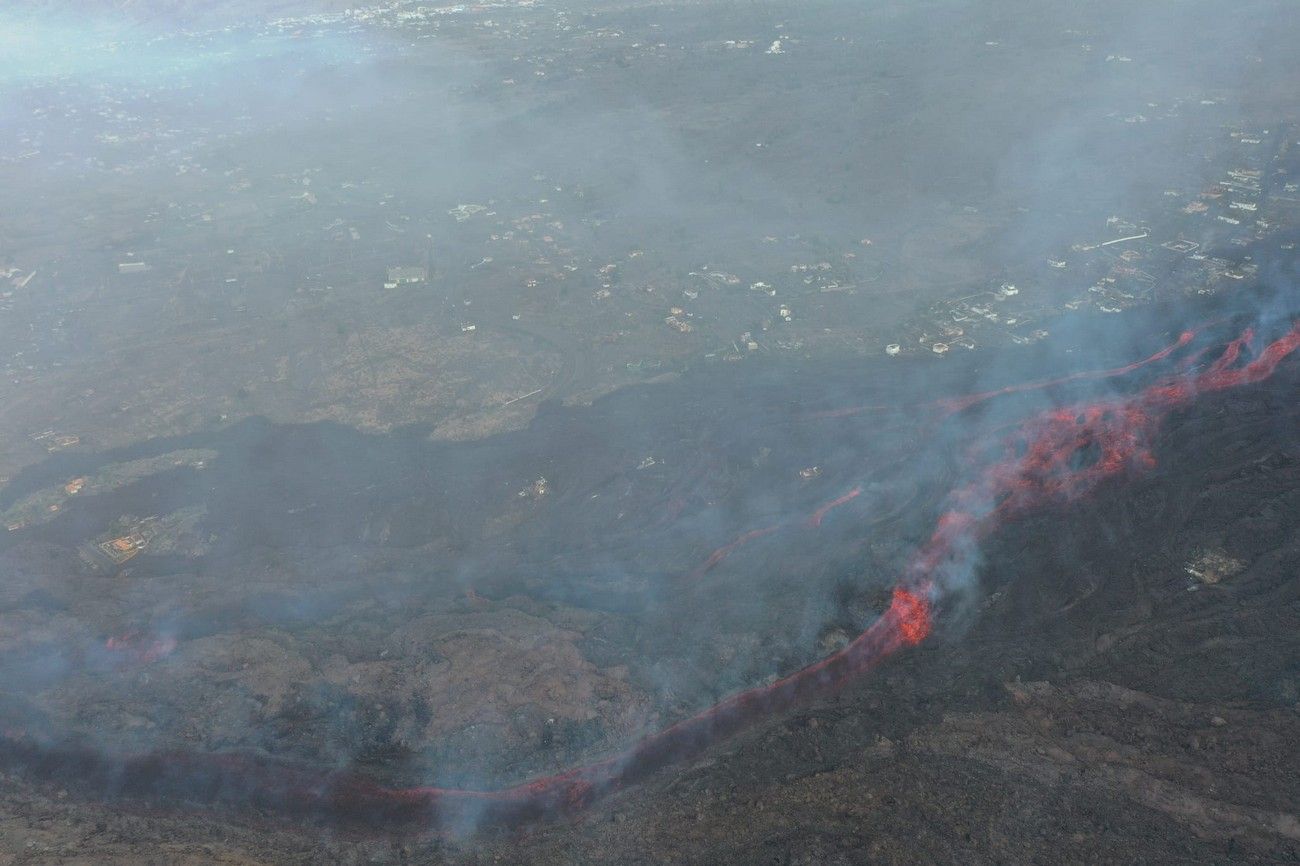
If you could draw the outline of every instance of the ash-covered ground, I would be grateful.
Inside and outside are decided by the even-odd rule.
[[[1275,862],[1300,859],[1294,748],[1300,712],[1295,575],[1300,204],[1300,19],[1284,0],[1024,3],[1017,0],[814,0],[793,6],[708,0],[494,0],[473,4],[107,0],[76,5],[12,0],[0,15],[0,316],[0,863]]]
[[[970,474],[974,444],[1043,405],[1134,392],[1161,374],[1155,369],[1000,398],[953,421],[925,421],[926,400],[1008,380],[995,355],[980,369],[909,367],[917,379],[773,368],[744,382],[702,377],[620,393],[588,407],[547,409],[527,430],[473,443],[431,443],[417,432],[373,437],[330,426],[281,427],[257,422],[107,454],[56,457],[14,480],[6,507],[71,476],[90,480],[45,521],[5,538],[5,729],[10,742],[74,743],[106,756],[140,753],[249,754],[327,772],[345,768],[384,783],[496,787],[601,757],[738,689],[773,679],[838,648],[880,613],[909,554],[923,543],[946,492]],[[19,862],[319,862],[323,861],[464,862],[1276,862],[1300,855],[1293,741],[1300,728],[1295,578],[1300,370],[1291,358],[1266,382],[1203,397],[1169,417],[1154,443],[1156,469],[1109,482],[1084,498],[1010,520],[985,544],[971,585],[941,612],[934,637],[856,682],[842,695],[775,718],[579,813],[506,831],[489,824],[449,835],[421,826],[383,833],[286,821],[280,804],[214,795],[202,785],[140,800],[7,753],[1,852]],[[1213,318],[1205,309],[1161,310],[1127,320],[1110,367],[1148,356],[1176,337],[1184,317]],[[158,515],[141,552],[108,565],[83,540],[112,514]],[[886,408],[844,418],[826,410],[865,402]],[[1075,331],[1079,346],[1092,345],[1103,319]]]

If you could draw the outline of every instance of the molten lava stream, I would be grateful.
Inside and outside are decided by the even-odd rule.
[[[829,502],[815,510],[813,514],[807,519],[808,526],[815,528],[820,526],[827,513],[836,508],[851,501],[859,496],[862,492],[861,487],[855,487],[847,493]]]
[[[1184,330],[1176,341],[1146,358],[1120,367],[1095,371],[1082,371],[1060,377],[1008,386],[990,391],[934,400],[924,405],[940,409],[942,415],[955,414],[980,403],[1002,396],[1045,389],[1077,381],[1113,378],[1129,374],[1143,367],[1166,359],[1178,349],[1190,343],[1200,331],[1196,330]],[[867,412],[889,410],[898,407],[881,405],[866,405],[818,412],[812,414],[814,419],[847,417]]]
[[[1203,373],[1162,379],[1134,396],[1044,412],[1028,419],[1007,441],[1005,455],[949,495],[949,505],[927,543],[917,552],[884,614],[845,648],[772,684],[744,690],[691,717],[648,736],[615,757],[502,790],[478,791],[429,787],[387,788],[351,772],[319,773],[246,754],[151,753],[117,760],[77,746],[49,747],[8,731],[0,739],[0,757],[6,765],[103,793],[209,803],[233,803],[373,829],[401,826],[425,828],[468,828],[482,822],[501,827],[572,812],[671,763],[699,754],[712,744],[761,719],[835,692],[901,648],[923,642],[933,630],[932,606],[956,581],[969,579],[973,544],[1007,520],[1031,508],[1067,501],[1093,489],[1104,479],[1153,465],[1152,438],[1160,422],[1172,410],[1189,404],[1197,394],[1263,381],[1300,345],[1300,322],[1243,366],[1236,366],[1253,338],[1249,331],[1232,341]],[[722,551],[777,526],[743,535]]]
[[[692,756],[759,719],[833,693],[904,646],[919,644],[932,632],[932,598],[942,593],[960,570],[969,569],[967,550],[1002,521],[1030,508],[1072,498],[1093,489],[1103,479],[1152,464],[1151,437],[1166,413],[1191,401],[1196,394],[1260,381],[1273,373],[1279,362],[1300,346],[1300,323],[1245,366],[1234,367],[1253,336],[1248,331],[1226,346],[1219,358],[1204,372],[1196,376],[1165,379],[1131,397],[1044,412],[1027,420],[1008,444],[1007,455],[950,495],[951,508],[941,516],[931,537],[912,559],[906,582],[895,588],[891,605],[875,623],[843,649],[770,685],[745,690],[691,717],[647,737],[623,753],[603,761],[500,791],[478,792],[433,788],[388,789],[356,782],[331,789],[333,794],[346,793],[350,806],[368,813],[404,814],[447,822],[482,819],[505,824],[575,810],[668,764]],[[1097,375],[1116,375],[1166,357],[1193,338],[1189,330],[1175,344],[1140,362]],[[709,558],[714,565],[738,545],[780,527],[769,527],[747,533]],[[830,509],[857,496],[857,489],[814,512],[813,526]],[[1098,455],[1090,462],[1075,459],[1093,447]],[[977,396],[981,400],[1014,388]]]
[[[699,578],[722,562],[735,550],[751,541],[776,532],[783,528],[784,524],[777,524],[745,532],[731,542],[716,549],[698,566],[690,573],[689,578]]]
[[[700,578],[723,561],[733,552],[751,541],[788,528],[793,524],[780,523],[744,532],[729,543],[716,549],[698,566],[689,573],[688,577],[692,579]],[[851,501],[861,494],[861,487],[855,487],[847,493],[817,508],[803,524],[809,528],[818,528],[827,514],[834,509]]]
[[[645,738],[621,754],[599,762],[502,790],[486,792],[428,787],[401,789],[383,788],[352,777],[337,779],[332,785],[298,793],[317,800],[317,808],[307,811],[331,813],[336,819],[369,816],[371,820],[426,821],[453,827],[484,820],[501,826],[575,811],[591,803],[594,799],[624,787],[669,764],[698,755],[719,740],[732,735],[760,719],[837,692],[856,676],[874,667],[898,649],[923,641],[932,629],[928,587],[896,588],[889,609],[870,627],[844,649],[769,685],[742,691],[697,714]]]

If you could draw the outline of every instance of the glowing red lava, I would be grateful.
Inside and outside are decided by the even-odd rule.
[[[914,556],[885,613],[843,649],[773,683],[745,690],[665,729],[646,736],[618,756],[505,789],[480,791],[428,787],[386,788],[353,773],[325,773],[273,763],[249,754],[156,753],[112,759],[86,749],[38,747],[25,738],[0,738],[0,752],[7,761],[53,777],[74,777],[86,787],[102,786],[106,792],[249,805],[374,829],[404,826],[438,829],[467,828],[481,822],[499,826],[570,813],[671,763],[689,758],[757,721],[835,692],[898,650],[924,641],[933,630],[933,606],[951,587],[970,578],[976,541],[1007,519],[1034,507],[1073,499],[1113,476],[1154,466],[1153,434],[1168,413],[1191,402],[1199,394],[1262,381],[1300,345],[1300,323],[1244,365],[1239,363],[1254,339],[1249,330],[1227,345],[1216,360],[1201,373],[1165,378],[1132,396],[1044,412],[1027,420],[1006,440],[1004,456],[979,472],[969,483],[953,491],[929,541]],[[1147,359],[1115,370],[1076,374],[1052,382],[1117,375],[1167,357],[1193,339],[1188,331],[1173,345]],[[703,568],[712,567],[740,544],[781,528],[774,526],[748,532],[713,554]],[[1032,383],[949,402],[953,408],[1051,383]],[[857,489],[813,513],[813,526],[829,510],[857,495]]]
[[[724,560],[735,550],[753,540],[773,533],[783,528],[782,524],[778,524],[747,531],[739,536],[731,542],[716,549],[697,567],[691,573],[691,578],[698,578],[712,569]]]
[[[780,523],[744,532],[729,543],[714,550],[701,564],[691,571],[688,577],[692,579],[701,577],[722,562],[734,551],[752,541],[791,527],[793,523]],[[823,520],[830,511],[851,501],[861,495],[862,491],[861,487],[855,487],[847,493],[817,508],[804,522],[805,527],[814,529],[820,527]]]
[[[105,649],[142,664],[155,662],[171,654],[178,647],[175,637],[168,636],[151,639],[134,633],[120,636],[109,637],[105,642]]]
[[[859,496],[862,492],[861,487],[856,487],[847,493],[829,502],[815,510],[812,515],[808,518],[808,525],[815,528],[820,526],[826,514],[835,508],[851,501]]]
[[[909,573],[918,581],[938,581],[945,585],[965,579],[971,562],[960,552],[1015,514],[1049,503],[1067,501],[1095,488],[1103,480],[1126,472],[1146,470],[1156,466],[1152,449],[1155,430],[1168,413],[1190,403],[1197,395],[1262,381],[1273,373],[1281,360],[1300,347],[1299,322],[1247,364],[1236,366],[1255,338],[1249,329],[1225,346],[1219,357],[1202,373],[1165,378],[1132,396],[1046,411],[1027,420],[1005,441],[1005,458],[986,467],[973,481],[949,494],[950,509],[941,515],[931,538],[915,557]],[[1177,345],[1187,344],[1187,331]]]
[[[946,415],[960,412],[975,405],[1002,396],[1045,389],[1077,381],[1106,379],[1119,377],[1170,357],[1175,351],[1191,342],[1198,333],[1194,330],[1186,330],[1181,333],[1177,341],[1167,346],[1145,359],[1120,367],[1095,371],[1083,371],[1061,377],[1018,384],[984,392],[939,399],[930,404]],[[865,405],[813,413],[813,418],[833,418],[846,417],[872,411],[892,410],[897,407],[882,405]]]
[[[932,628],[930,603],[925,594],[907,590],[900,586],[895,588],[891,605],[898,623],[897,627],[904,643],[910,645],[918,644],[930,635]]]
[[[1192,330],[1186,330],[1181,333],[1178,340],[1147,358],[1121,367],[1098,371],[1084,371],[1057,378],[1013,385],[991,391],[940,400],[936,403],[949,412],[958,412],[982,402],[1006,395],[1044,389],[1076,381],[1112,378],[1129,374],[1143,367],[1165,359],[1179,348],[1188,344],[1195,338],[1196,332]]]

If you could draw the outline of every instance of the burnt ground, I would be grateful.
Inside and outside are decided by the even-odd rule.
[[[576,820],[468,839],[367,839],[290,827],[268,815],[86,802],[75,787],[9,775],[0,796],[0,862],[46,863],[233,862],[773,862],[1287,862],[1300,858],[1296,740],[1300,730],[1300,616],[1294,566],[1300,535],[1300,445],[1296,439],[1300,372],[1292,360],[1263,386],[1215,395],[1170,418],[1160,434],[1157,471],[1106,487],[1082,502],[1012,522],[987,544],[977,591],[946,615],[934,639],[895,658],[836,700],[766,723],[712,750],[704,761],[662,772],[645,785],[600,803]],[[1191,575],[1208,553],[1241,566]],[[579,748],[542,760],[542,769],[586,753]],[[499,764],[502,775],[519,770],[517,759]],[[44,605],[58,613],[58,598],[47,594]],[[513,748],[536,751],[526,738]],[[631,641],[637,652],[655,643]]]
[[[529,862],[660,862],[833,863],[1290,862],[1300,859],[1296,738],[1300,733],[1300,586],[1296,581],[1300,510],[1295,367],[1268,389],[1214,397],[1171,420],[1161,440],[1161,469],[1062,512],[1021,521],[1006,528],[988,550],[979,605],[968,632],[945,636],[893,662],[841,701],[770,724],[712,759],[596,811],[578,827],[548,828],[525,841],[503,842],[479,863],[527,855]],[[1183,565],[1205,547],[1221,547],[1248,564],[1237,576],[1208,585],[1188,576]]]

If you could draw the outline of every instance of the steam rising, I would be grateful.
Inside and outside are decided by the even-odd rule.
[[[1223,162],[1255,135],[1273,149],[1243,185],[1283,191],[1295,132],[1275,117],[1295,74],[1290,11],[1262,1],[1225,17],[1219,3],[1145,9],[1070,5],[1051,26],[997,3],[613,8],[538,4],[439,7],[399,4],[256,20],[0,12],[0,165],[17,204],[1,221],[7,419],[0,419],[0,509],[14,529],[0,540],[0,763],[96,797],[262,809],[337,826],[461,831],[563,817],[779,714],[866,682],[861,675],[931,640],[959,641],[977,606],[984,539],[1012,521],[1156,469],[1164,420],[1210,393],[1266,385],[1297,349],[1295,229],[1239,200],[1243,222],[1182,220],[1211,196]],[[1144,286],[1111,309],[1124,277]]]

